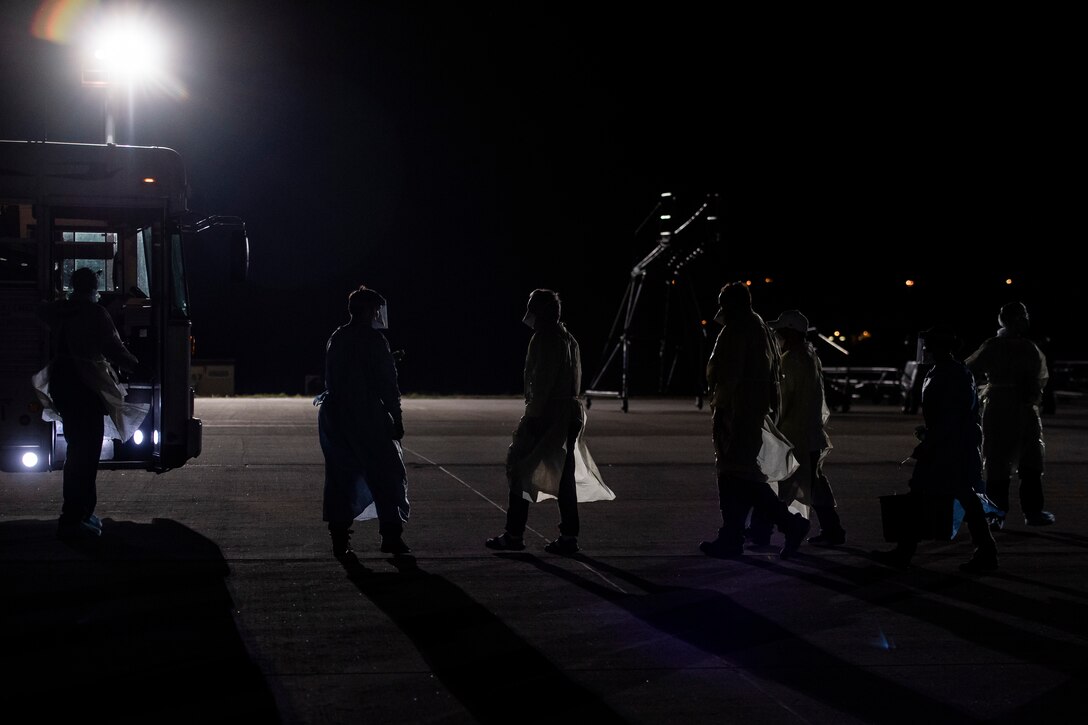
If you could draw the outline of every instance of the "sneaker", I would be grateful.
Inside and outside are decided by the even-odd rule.
[[[819,535],[808,538],[806,542],[818,546],[840,546],[846,543],[846,531],[841,529],[838,531],[829,532],[823,530]]]
[[[91,521],[85,519],[80,521],[62,520],[58,523],[57,538],[64,540],[96,539],[101,536],[102,532],[100,526],[96,527]]]
[[[1025,524],[1031,526],[1045,526],[1054,524],[1056,520],[1055,516],[1050,512],[1044,511],[1025,514]]]
[[[785,533],[785,542],[780,552],[780,559],[788,559],[796,553],[810,529],[810,521],[800,514],[795,512],[793,519]]]
[[[905,555],[897,549],[887,551],[873,551],[872,556],[878,562],[886,566],[900,570],[904,570],[908,568],[910,564],[910,558]]]
[[[571,555],[579,551],[576,538],[571,536],[560,536],[560,537],[548,543],[544,548],[547,552],[560,555]]]
[[[735,558],[743,555],[743,547],[738,545],[728,545],[719,538],[714,540],[701,542],[699,546],[700,550],[709,556],[717,558]]]
[[[381,553],[389,553],[395,555],[406,555],[411,553],[410,547],[405,543],[400,535],[395,536],[382,537],[380,548]]]
[[[485,541],[485,547],[497,550],[510,550],[519,551],[524,549],[525,545],[522,537],[515,537],[507,533],[504,533],[498,536],[490,538]]]
[[[984,573],[994,571],[998,569],[998,563],[997,556],[995,551],[983,552],[976,551],[970,560],[960,565],[959,569],[964,572],[969,573]]]
[[[87,523],[95,527],[100,531],[102,530],[102,523],[100,519],[95,514],[90,514],[85,521]]]

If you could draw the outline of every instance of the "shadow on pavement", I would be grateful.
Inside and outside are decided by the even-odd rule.
[[[492,613],[446,579],[419,569],[414,556],[392,557],[396,572],[378,572],[365,568],[353,554],[340,560],[354,584],[410,638],[433,672],[479,723],[592,723],[599,725],[626,721],[602,703],[596,695],[570,679]]]
[[[613,603],[659,631],[723,659],[727,664],[805,694],[861,721],[872,723],[965,723],[973,721],[969,713],[923,695],[904,685],[874,675],[807,642],[796,633],[738,604],[726,595],[714,590],[658,585],[611,565],[580,554],[569,557],[601,572],[607,572],[641,589],[643,593],[624,593],[532,555],[504,554],[504,558],[516,559],[583,588]]]
[[[51,722],[70,717],[72,722],[153,723],[232,721],[259,723],[281,722],[270,690],[239,636],[232,614],[233,603],[225,583],[229,568],[218,547],[208,539],[172,520],[156,519],[150,525],[106,520],[102,538],[70,544],[55,539],[56,520],[0,522],[0,584],[4,642],[0,652],[5,708],[10,712],[35,713]]]

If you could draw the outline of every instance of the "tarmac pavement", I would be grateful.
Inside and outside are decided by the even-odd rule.
[[[1064,400],[1043,421],[1048,454],[1044,489],[1055,526],[1028,528],[1016,506],[998,536],[1000,571],[968,576],[957,569],[972,553],[966,530],[951,542],[923,542],[911,568],[902,572],[877,564],[870,551],[891,546],[883,541],[878,496],[905,490],[918,417],[890,405],[858,405],[831,418],[832,451],[825,465],[849,539],[841,548],[803,547],[793,559],[779,560],[782,536],[734,561],[708,558],[697,548],[720,524],[713,474],[709,412],[688,399],[632,399],[626,414],[615,400],[593,400],[586,432],[589,448],[616,500],[582,505],[581,553],[567,558],[542,551],[557,533],[558,511],[551,501],[531,507],[525,552],[493,552],[482,543],[504,529],[504,454],[522,408],[516,398],[408,398],[404,400],[411,517],[405,535],[414,555],[396,558],[379,553],[376,521],[356,523],[351,560],[336,561],[320,514],[324,466],[309,398],[198,398],[197,413],[204,421],[204,452],[185,467],[165,473],[100,471],[98,514],[104,521],[104,537],[81,545],[55,539],[62,474],[0,474],[0,661],[7,723],[73,716],[81,722],[138,723],[776,723],[1034,723],[1080,711],[1088,664],[1088,435],[1088,400]]]

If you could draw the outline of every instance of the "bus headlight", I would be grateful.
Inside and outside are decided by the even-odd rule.
[[[21,458],[21,462],[26,469],[33,469],[37,467],[39,462],[39,457],[37,453],[33,451],[26,451]]]
[[[144,433],[140,430],[136,430],[133,436],[133,440],[134,444],[138,446],[142,444],[144,439]]]

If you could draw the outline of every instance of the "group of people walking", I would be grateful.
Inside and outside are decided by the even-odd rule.
[[[833,445],[826,430],[829,417],[820,358],[809,337],[809,320],[800,310],[788,310],[768,323],[754,310],[748,284],[737,281],[721,287],[716,320],[721,326],[707,365],[715,472],[722,523],[715,537],[699,544],[705,554],[722,558],[742,556],[747,546],[768,546],[775,528],[785,536],[779,556],[789,559],[805,541],[818,546],[843,546],[847,535],[823,464]],[[924,349],[933,364],[924,381],[921,404],[923,418],[910,486],[912,497],[943,496],[959,501],[975,550],[963,570],[978,573],[998,568],[995,533],[1005,526],[1012,473],[1018,474],[1020,505],[1029,526],[1049,525],[1056,519],[1042,507],[1043,443],[1039,409],[1048,374],[1045,356],[1027,336],[1028,314],[1019,301],[1001,308],[998,333],[962,362],[955,357],[960,341],[954,330],[940,325],[921,333]],[[401,443],[404,430],[394,356],[384,335],[387,302],[378,292],[363,286],[349,294],[349,322],[332,333],[326,349],[326,390],[318,398],[320,440],[326,463],[323,514],[338,558],[351,553],[349,538],[352,522],[377,517],[383,553],[410,554],[402,535],[410,511]],[[504,530],[483,543],[492,550],[522,551],[530,504],[555,498],[559,509],[559,535],[544,548],[561,556],[579,552],[579,502],[614,499],[583,441],[585,410],[581,395],[581,358],[578,342],[562,322],[559,294],[538,288],[530,294],[523,322],[533,330],[524,367],[525,408],[507,451],[508,504]],[[874,552],[879,561],[902,569],[909,565],[921,537],[906,533],[892,551]],[[820,531],[809,537],[812,517]]]
[[[820,358],[808,338],[809,320],[798,310],[787,310],[769,324],[754,310],[748,285],[738,281],[721,287],[716,321],[721,325],[706,370],[711,411],[714,465],[722,524],[715,537],[699,544],[704,554],[725,558],[743,555],[745,546],[768,546],[775,528],[785,536],[780,557],[792,557],[811,530],[809,511],[819,523],[819,533],[806,539],[813,545],[840,546],[847,538],[823,464],[832,446],[826,427],[829,417]],[[911,495],[916,502],[936,497],[953,498],[961,504],[975,553],[961,568],[978,574],[998,568],[995,533],[1005,528],[1013,473],[1019,478],[1018,501],[1027,526],[1053,525],[1055,516],[1043,507],[1044,446],[1040,413],[1048,378],[1047,357],[1027,335],[1030,317],[1024,304],[1014,301],[1000,308],[997,333],[962,361],[955,357],[962,341],[950,327],[938,325],[920,334],[930,365],[923,384]],[[387,301],[379,292],[362,285],[348,296],[349,321],[332,332],[326,346],[325,391],[317,397],[319,438],[325,461],[323,513],[337,558],[350,554],[353,522],[377,518],[382,552],[401,555],[412,552],[402,536],[410,511],[401,441],[404,428],[395,357],[383,332],[388,320]],[[504,530],[483,543],[493,550],[523,550],[530,504],[556,498],[559,511],[559,535],[544,548],[561,556],[579,552],[579,502],[614,499],[585,444],[580,345],[561,320],[561,300],[554,290],[536,289],[529,296],[523,321],[532,331],[524,366],[524,410],[507,451],[508,504]],[[123,345],[106,311],[93,302],[99,280],[91,269],[79,269],[72,275],[72,298],[43,307],[43,316],[56,333],[54,362],[50,366],[52,403],[64,422],[68,448],[58,534],[62,539],[100,536],[102,524],[95,514],[97,461],[107,407],[95,382],[75,362],[109,360],[128,369],[139,363]],[[898,568],[908,567],[923,534],[906,532],[893,550],[874,552],[879,561]]]

